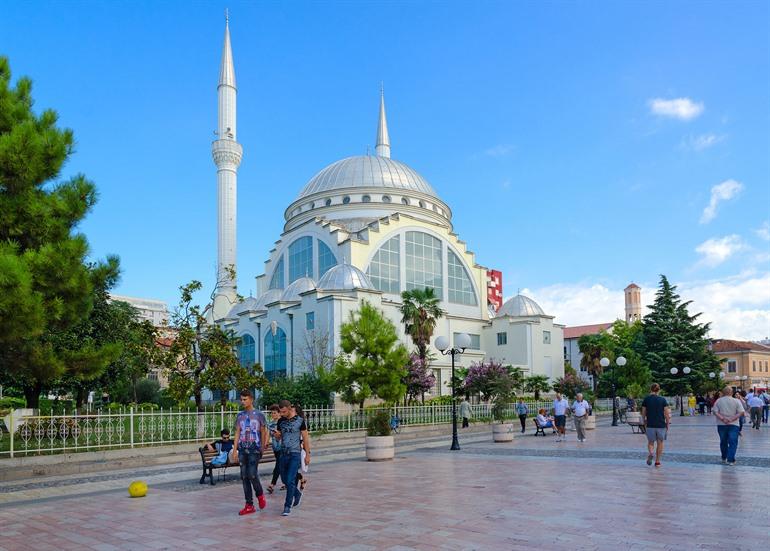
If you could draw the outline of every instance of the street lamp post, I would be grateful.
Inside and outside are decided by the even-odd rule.
[[[613,367],[611,385],[612,392],[613,414],[612,426],[618,426],[618,419],[617,396],[615,372]],[[610,360],[606,357],[600,358],[600,365],[605,369],[610,366]],[[627,359],[623,356],[619,356],[616,360],[616,364],[621,367],[627,364]]]
[[[683,399],[680,393],[680,416],[684,416]],[[692,371],[689,367],[685,366],[681,371],[685,377],[687,375]],[[677,375],[680,371],[677,367],[672,367],[669,372],[673,375]]]
[[[444,336],[439,336],[435,341],[435,345],[442,355],[447,355],[451,356],[451,374],[452,396],[452,443],[450,450],[456,451],[460,449],[457,430],[456,394],[455,363],[455,357],[464,353],[466,348],[470,347],[470,336],[464,333],[460,333],[455,337],[454,342],[455,346],[450,348],[448,338]]]

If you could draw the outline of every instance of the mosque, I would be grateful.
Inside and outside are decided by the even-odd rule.
[[[467,244],[460,239],[452,224],[452,211],[428,181],[412,167],[392,158],[383,93],[380,98],[375,155],[352,156],[329,164],[310,179],[284,211],[284,229],[266,259],[263,273],[256,276],[256,296],[238,300],[236,290],[236,244],[237,172],[243,152],[236,133],[236,83],[229,29],[227,22],[218,87],[218,139],[213,142],[212,153],[217,169],[218,211],[218,241],[217,288],[213,304],[206,310],[210,320],[240,335],[239,357],[243,365],[262,364],[268,378],[298,375],[311,369],[324,358],[332,358],[340,352],[340,327],[365,299],[377,307],[394,323],[408,349],[414,349],[410,339],[405,335],[399,311],[402,291],[430,287],[437,293],[447,314],[438,321],[434,336],[468,333],[472,345],[460,359],[462,366],[491,357],[523,369],[526,374],[541,374],[553,379],[563,376],[563,329],[531,299],[519,294],[502,304],[502,273],[481,266]],[[449,393],[450,361],[438,353],[431,365],[437,380],[434,396]]]

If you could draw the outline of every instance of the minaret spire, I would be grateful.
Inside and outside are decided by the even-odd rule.
[[[390,158],[390,144],[385,111],[384,92],[384,88],[381,83],[381,94],[378,126],[375,151],[377,156]]]
[[[212,145],[212,156],[217,167],[218,239],[217,279],[213,310],[214,320],[223,319],[237,300],[236,283],[236,221],[237,199],[237,172],[242,156],[242,147],[236,140],[236,98],[237,92],[229,29],[229,14],[226,10],[225,15],[226,22],[224,41],[217,94],[218,98],[218,121],[217,138]]]

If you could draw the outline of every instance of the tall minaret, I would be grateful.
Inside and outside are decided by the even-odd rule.
[[[236,140],[236,97],[237,93],[229,30],[229,18],[226,11],[226,25],[218,88],[218,139],[212,143],[212,155],[217,168],[218,239],[217,288],[214,300],[213,313],[215,320],[224,318],[236,301],[236,281],[233,275],[236,265],[236,232],[237,172],[242,156],[242,147]]]
[[[635,322],[641,320],[641,288],[634,283],[632,283],[626,287],[624,291],[625,295],[625,302],[626,322],[630,324]]]
[[[384,90],[381,86],[381,96],[378,126],[375,151],[377,156],[390,158],[390,144],[385,111],[384,96]]]

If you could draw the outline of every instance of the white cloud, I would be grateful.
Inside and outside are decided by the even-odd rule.
[[[511,144],[498,144],[484,151],[484,155],[492,157],[502,157],[510,155],[515,150],[515,146]]]
[[[716,216],[718,204],[723,201],[729,200],[737,196],[744,188],[743,184],[733,179],[729,179],[711,187],[711,194],[709,204],[704,209],[700,221],[701,225],[711,222]]]
[[[690,120],[699,116],[704,111],[704,104],[701,102],[695,102],[688,98],[665,99],[661,98],[654,98],[649,101],[650,109],[653,114],[661,116],[674,118],[682,120]]]
[[[696,252],[700,254],[701,258],[697,264],[704,265],[710,267],[714,267],[723,263],[737,252],[747,248],[738,234],[732,234],[721,238],[712,238],[705,241],[696,247]]]
[[[697,151],[702,151],[711,147],[724,140],[725,136],[710,133],[695,136],[691,135],[683,142],[683,147],[690,150]]]
[[[770,241],[770,221],[765,221],[760,228],[754,230],[754,233],[764,241]]]
[[[747,272],[715,280],[681,282],[671,281],[678,286],[677,291],[683,300],[693,301],[688,310],[692,314],[702,312],[699,323],[711,322],[711,338],[727,338],[743,340],[758,340],[770,336],[770,272],[761,273]],[[625,317],[623,288],[610,288],[604,285],[578,282],[573,284],[562,284],[521,291],[526,295],[536,300],[547,313],[556,316],[556,322],[570,326],[609,322]],[[658,281],[651,283],[638,282],[642,288],[642,316],[647,313],[647,306],[653,302]]]

